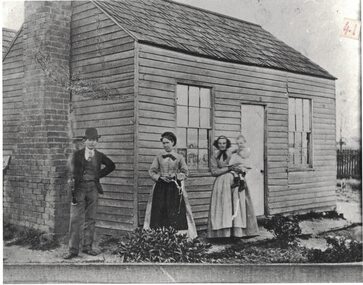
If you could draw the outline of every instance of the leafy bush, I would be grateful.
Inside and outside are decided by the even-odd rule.
[[[265,220],[264,226],[268,231],[272,232],[277,240],[281,243],[281,247],[284,247],[292,245],[296,245],[296,237],[301,234],[301,229],[299,225],[298,219],[295,217],[286,217],[281,215],[277,215],[266,221]]]
[[[174,228],[170,227],[168,228],[163,228],[146,230],[142,229],[137,229],[132,233],[127,236],[125,242],[121,241],[117,250],[116,253],[120,255],[125,262],[203,262],[206,249],[211,246],[208,244],[203,244],[197,239],[191,240],[185,235],[178,234]]]
[[[308,258],[309,262],[318,263],[332,263],[353,262],[357,262],[362,261],[362,242],[356,241],[357,240],[346,239],[340,236],[332,237],[334,236],[325,237],[329,247],[324,251],[317,249],[310,250],[308,254]]]

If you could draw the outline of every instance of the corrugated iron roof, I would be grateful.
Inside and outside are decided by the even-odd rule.
[[[220,60],[278,69],[303,74],[307,74],[330,79],[336,79],[332,75],[300,53],[276,38],[271,34],[258,25],[212,12],[167,0],[125,0],[119,1],[112,0],[108,1],[92,1],[103,11],[138,41],[166,48]]]
[[[17,32],[17,31],[10,29],[6,28],[2,28],[2,55],[4,56],[10,46],[11,43],[15,36]]]

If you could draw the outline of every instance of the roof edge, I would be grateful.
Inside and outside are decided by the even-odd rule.
[[[23,25],[25,24],[22,24],[20,28],[17,32],[13,39],[12,40],[7,50],[2,59],[2,61],[3,63],[6,57],[9,53],[15,42],[18,37],[23,29]]]
[[[314,65],[318,66],[321,69],[335,80],[337,80],[337,78],[329,73],[326,69],[322,67],[318,64],[313,61],[307,56],[305,55],[301,52],[295,48],[286,43],[278,38],[276,36],[266,29],[265,29],[261,26],[262,29],[266,32],[270,34],[275,40],[280,42],[284,44],[286,46],[292,49],[296,52],[300,54],[300,56],[301,56],[310,62]]]
[[[262,26],[251,22],[250,22],[237,18],[227,15],[213,11],[205,9],[187,4],[178,2],[171,0],[163,0],[166,2],[171,2],[171,3],[183,6],[194,9],[195,10],[199,10],[207,13],[216,15],[217,16],[221,16],[221,17],[230,19],[236,21],[252,25],[257,27],[261,27]]]
[[[97,8],[109,18],[119,27],[124,31],[136,41],[138,41],[138,39],[132,32],[125,28],[121,25],[110,15],[101,7],[98,5],[97,0],[90,0],[90,2],[94,4],[96,7]]]
[[[296,74],[305,75],[326,79],[333,80],[337,80],[337,78],[332,75],[328,72],[324,70],[326,72],[326,76],[311,73],[299,72],[286,69],[261,65],[243,62],[242,61],[232,60],[223,59],[216,57],[206,55],[195,52],[186,51],[182,49],[174,48],[161,44],[157,44],[153,42],[146,40],[138,40],[139,43],[162,48],[173,51],[180,52],[186,54],[197,56],[209,59],[217,60],[222,62],[233,63],[242,65],[251,66],[276,70],[293,73]]]

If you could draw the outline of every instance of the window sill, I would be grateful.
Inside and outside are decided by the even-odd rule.
[[[287,172],[311,172],[316,170],[312,167],[291,167],[287,169]]]

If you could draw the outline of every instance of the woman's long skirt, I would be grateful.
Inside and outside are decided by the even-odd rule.
[[[191,239],[197,237],[196,229],[191,209],[183,183],[182,185],[181,192],[177,187],[175,183],[168,183],[163,181],[159,181],[155,183],[150,195],[145,214],[144,229],[166,227],[171,226],[177,230],[187,230],[188,235]]]
[[[236,237],[251,236],[258,235],[258,228],[257,221],[248,187],[248,183],[246,183],[246,189],[240,192],[238,191],[238,187],[231,188],[233,181],[233,176],[230,172],[217,177],[214,183],[212,193],[208,223],[208,238]]]

